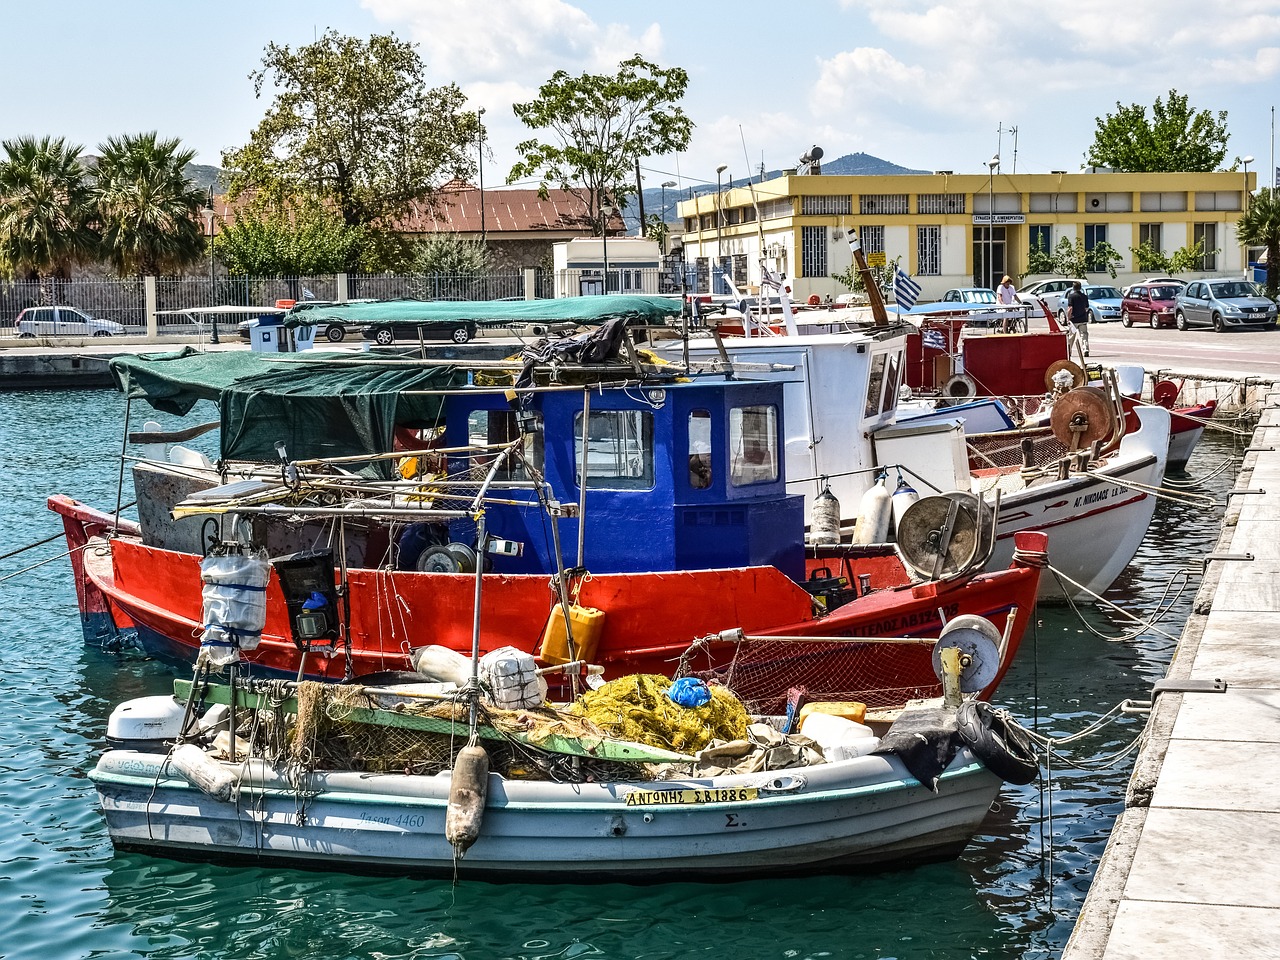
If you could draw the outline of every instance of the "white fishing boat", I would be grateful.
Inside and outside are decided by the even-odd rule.
[[[1002,726],[1001,714],[959,692],[984,682],[990,652],[967,646],[976,632],[990,640],[990,623],[974,627],[952,620],[952,682],[945,700],[907,704],[882,734],[842,714],[858,704],[808,705],[789,717],[747,724],[745,739],[715,740],[695,753],[618,739],[567,715],[540,708],[500,710],[481,704],[468,723],[465,699],[443,706],[417,684],[377,688],[251,680],[238,687],[179,682],[176,696],[143,698],[117,706],[108,725],[112,745],[90,773],[115,847],[171,857],[291,864],[315,868],[546,882],[598,878],[625,881],[720,879],[848,870],[869,865],[955,857],[977,830],[1005,778],[1026,783],[1038,773],[1033,752]],[[732,694],[705,685],[710,701],[673,708],[699,730],[735,729]],[[212,705],[196,719],[192,693]],[[798,715],[798,735],[784,732]]]

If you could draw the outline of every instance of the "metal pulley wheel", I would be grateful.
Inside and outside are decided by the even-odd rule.
[[[933,649],[932,658],[934,671],[939,680],[943,681],[942,648],[953,647],[962,652],[960,679],[960,690],[965,693],[976,693],[986,688],[995,680],[1000,668],[999,644],[1002,638],[1000,631],[988,619],[975,615],[961,615],[948,621]]]
[[[985,557],[995,530],[991,508],[977,497],[962,491],[949,494],[922,498],[906,509],[898,526],[897,541],[905,561],[920,575],[930,579],[952,576],[963,572]]]
[[[1069,391],[1055,401],[1050,418],[1053,435],[1071,451],[1086,449],[1096,441],[1107,439],[1114,434],[1116,427],[1114,409],[1105,392],[1097,387],[1079,387]]]
[[[1083,387],[1087,382],[1087,376],[1084,370],[1076,363],[1068,359],[1062,359],[1051,363],[1044,374],[1044,383],[1046,390],[1052,391],[1055,385],[1054,377],[1060,370],[1066,370],[1070,372],[1073,378],[1071,388]]]

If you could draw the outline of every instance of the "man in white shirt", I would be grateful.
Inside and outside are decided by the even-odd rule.
[[[1016,291],[1009,276],[1005,275],[1002,279],[1001,283],[997,289],[997,299],[1000,304],[1005,305],[1016,303]]]

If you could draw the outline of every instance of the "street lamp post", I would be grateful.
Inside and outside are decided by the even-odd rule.
[[[723,269],[721,260],[722,254],[721,250],[722,228],[721,189],[721,176],[727,168],[727,164],[722,164],[716,167],[717,181],[717,190],[715,204],[716,226],[716,266],[723,274]],[[715,286],[713,277],[713,293]]]
[[[479,140],[478,153],[479,193],[481,228],[481,237],[482,245],[486,240],[486,231],[483,172],[483,154],[484,132],[482,120],[486,108],[480,107],[477,115],[478,123],[478,136]]]
[[[601,207],[602,221],[602,231],[601,235],[602,243],[603,276],[602,287],[602,295],[608,295],[608,278],[609,270],[607,250],[607,233],[610,219],[614,213],[614,207],[608,203]]]
[[[208,223],[209,235],[208,239],[210,266],[210,281],[211,307],[216,306],[216,289],[214,255],[214,241],[215,219],[214,199],[212,189],[210,188],[207,205],[202,211]],[[215,345],[220,344],[217,313],[211,313],[211,343]]]
[[[1247,214],[1249,210],[1250,193],[1248,187],[1248,167],[1255,159],[1251,156],[1247,156],[1242,159],[1244,181],[1242,201],[1242,213]],[[1241,243],[1242,255],[1242,275],[1246,280],[1251,279],[1249,275],[1248,250],[1247,245]]]
[[[994,171],[1000,163],[1000,159],[997,154],[987,162],[989,170],[989,195],[987,233],[987,247],[986,270],[987,278],[990,286],[995,287],[993,269],[994,243],[994,198],[993,185]]]

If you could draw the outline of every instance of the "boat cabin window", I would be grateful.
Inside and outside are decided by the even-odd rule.
[[[711,486],[713,478],[713,465],[711,451],[711,416],[709,411],[698,409],[690,412],[688,424],[689,482],[693,489],[706,489]]]
[[[475,410],[468,416],[468,443],[476,447],[494,446],[508,443],[521,435],[514,410]],[[535,412],[529,415],[533,418],[526,426],[520,453],[510,456],[497,475],[497,479],[516,480],[529,480],[526,462],[541,473],[543,465],[543,438],[540,413]],[[486,471],[498,454],[498,450],[477,450],[470,455],[469,462],[472,470]]]
[[[882,402],[880,409],[882,413],[890,411],[895,408],[899,383],[901,354],[895,353],[889,357]]]
[[[729,426],[730,466],[730,482],[736,486],[775,481],[779,478],[777,439],[777,411],[773,405],[763,406],[735,407],[730,410]]]
[[[586,484],[587,488],[632,489],[651,489],[654,485],[653,414],[644,411],[632,410],[615,411],[606,410],[590,412],[587,435]],[[579,486],[582,482],[583,443],[582,414],[577,413],[574,420],[575,452],[575,481]]]
[[[886,374],[887,354],[882,353],[876,355],[872,358],[869,375],[868,389],[864,411],[864,416],[869,417],[877,416],[881,408],[881,398]]]

